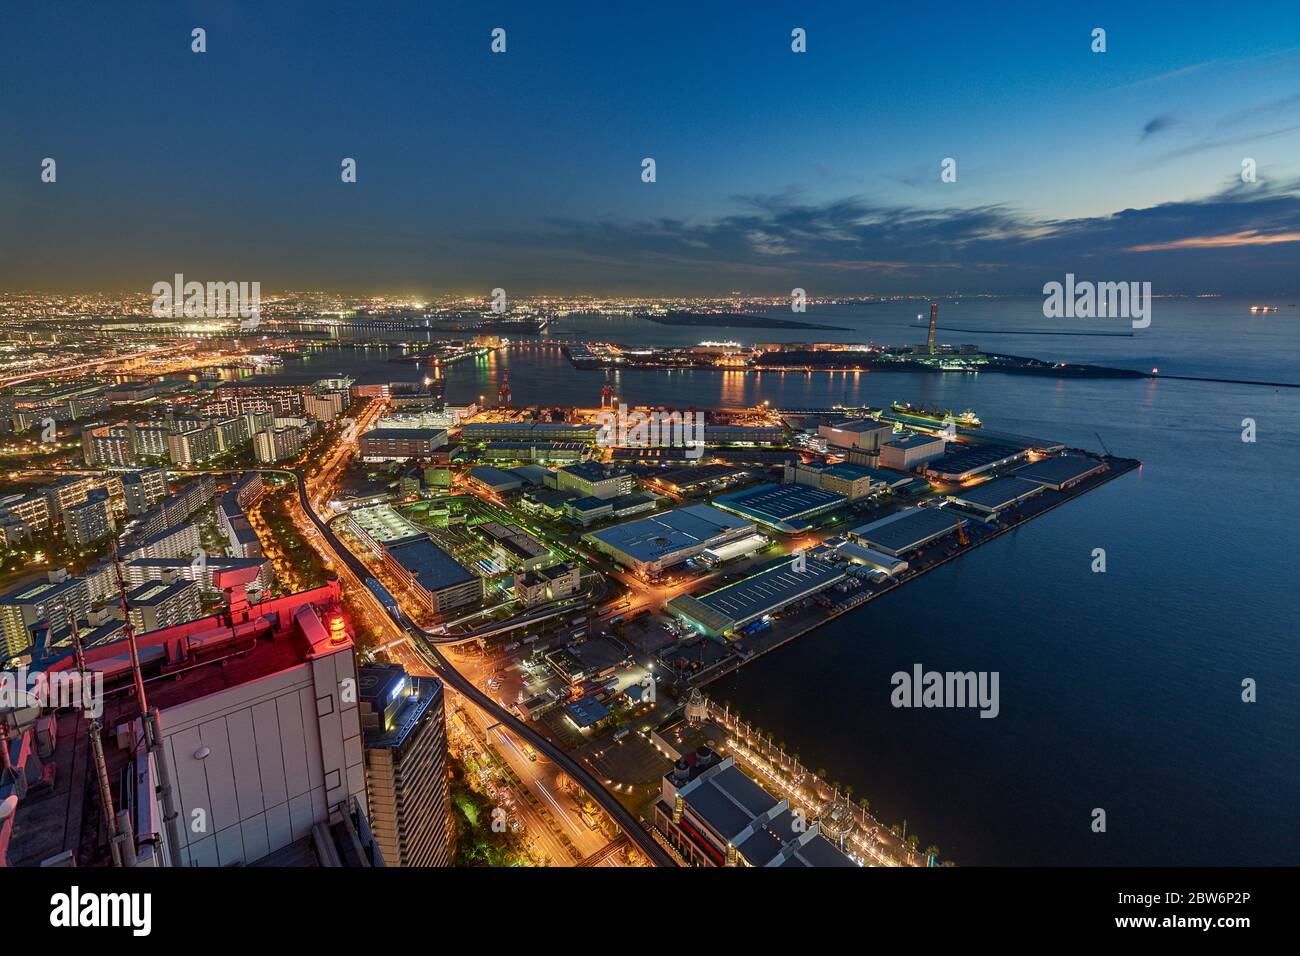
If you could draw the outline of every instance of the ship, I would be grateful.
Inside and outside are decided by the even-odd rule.
[[[891,406],[892,410],[900,415],[928,423],[941,425],[946,424],[950,421],[961,427],[976,428],[981,426],[981,421],[970,408],[959,414],[955,414],[951,411],[938,408],[930,409],[923,405],[917,406],[904,402],[894,402]]]

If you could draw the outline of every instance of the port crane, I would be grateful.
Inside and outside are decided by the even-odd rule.
[[[1105,453],[1109,457],[1113,457],[1111,452],[1102,439],[1098,432],[1094,432]]]

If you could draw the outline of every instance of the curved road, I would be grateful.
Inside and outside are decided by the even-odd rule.
[[[421,630],[391,615],[396,626],[404,632],[421,655],[426,658],[439,678],[468,698],[558,765],[608,813],[652,863],[662,867],[675,867],[676,863],[640,822],[581,765],[548,739],[526,724],[484,693],[449,663]],[[310,505],[302,469],[256,469],[255,470],[295,476],[301,506],[305,513],[353,573],[362,581],[371,576],[369,570],[337,537]]]

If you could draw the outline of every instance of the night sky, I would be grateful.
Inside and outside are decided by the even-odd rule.
[[[1079,4],[675,3],[183,2],[6,3],[0,11],[0,289],[141,291],[179,271],[196,280],[260,280],[264,288],[406,293],[654,293],[860,294],[1035,291],[1068,271],[1102,280],[1146,280],[1159,292],[1286,293],[1300,286],[1300,3]],[[358,183],[340,182],[342,158],[357,159]],[[489,52],[492,28],[507,30],[507,53]],[[191,29],[207,29],[207,53],[191,53]],[[807,53],[790,51],[792,28],[807,30]],[[939,181],[943,158],[957,159],[957,182]],[[43,158],[57,160],[57,183],[40,182]],[[656,159],[657,183],[641,182],[642,158]],[[1091,52],[1093,27],[1106,28],[1106,53]],[[1257,161],[1258,182],[1241,182],[1243,158]]]

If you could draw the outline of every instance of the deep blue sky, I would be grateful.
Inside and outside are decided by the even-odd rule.
[[[1295,291],[1300,278],[1300,4],[1067,4],[669,3],[443,4],[424,2],[182,3],[7,3],[0,15],[0,288],[139,290],[178,271],[192,278],[261,280],[265,289],[323,287],[349,291],[484,293],[495,285],[522,292],[786,292],[797,284],[812,293],[1033,291],[1070,270],[1084,278],[1152,280],[1158,293]],[[508,30],[508,53],[491,55],[488,34],[497,25]],[[359,183],[340,183],[342,157],[358,159]],[[208,53],[190,53],[190,29],[207,28]],[[1259,183],[1240,183],[1242,158],[1258,161]],[[57,159],[58,183],[40,183],[40,161]],[[808,53],[790,52],[790,30],[807,29]],[[957,159],[957,183],[939,182],[942,158]],[[641,183],[640,161],[655,157],[659,181]],[[1090,31],[1107,29],[1107,53],[1090,52]]]

